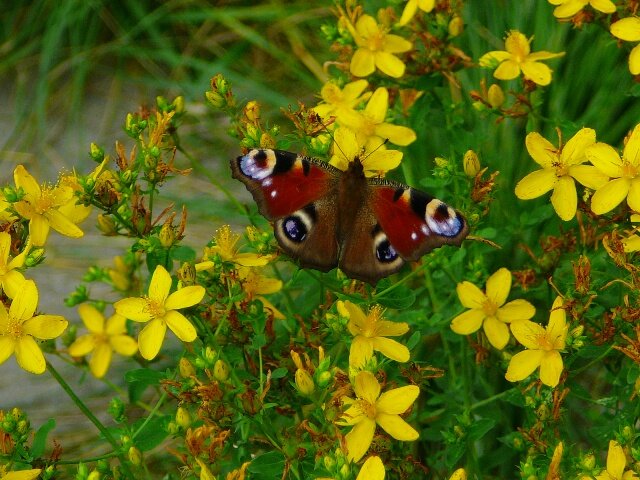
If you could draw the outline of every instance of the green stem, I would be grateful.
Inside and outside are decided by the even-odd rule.
[[[143,431],[145,427],[148,423],[155,415],[164,402],[167,397],[167,393],[163,392],[153,408],[138,429],[133,433],[132,438],[133,439]]]
[[[518,387],[514,387],[509,389],[485,399],[472,404],[469,408],[470,411],[479,408],[503,397],[512,392],[516,391]]]
[[[129,478],[134,478],[131,471],[129,469],[126,457],[124,455],[120,450],[120,446],[117,441],[109,431],[75,393],[69,385],[53,366],[52,364],[47,361],[47,368],[53,377],[83,413],[98,429],[107,441],[111,444],[114,449],[114,453],[118,458],[120,462],[121,468],[125,476]]]
[[[593,360],[587,364],[577,369],[573,370],[572,369],[572,374],[577,374],[587,369],[593,365],[597,363],[600,363],[602,359],[606,357],[614,348],[614,345],[610,345],[603,353]]]

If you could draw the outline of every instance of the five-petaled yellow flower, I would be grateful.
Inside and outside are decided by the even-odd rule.
[[[610,27],[611,34],[620,39],[625,41],[636,42],[640,41],[640,18],[636,17],[628,17],[614,22]],[[640,43],[632,49],[629,56],[629,70],[634,75],[640,74]]]
[[[126,334],[126,318],[117,313],[105,320],[104,315],[93,306],[86,304],[81,304],[78,309],[79,314],[89,333],[77,338],[73,344],[69,346],[68,353],[75,357],[81,357],[93,352],[88,364],[93,375],[97,378],[101,378],[106,374],[111,362],[113,351],[125,356],[132,356],[137,352],[138,346],[135,340]]]
[[[592,164],[611,179],[596,190],[591,199],[591,208],[594,213],[601,214],[608,212],[617,206],[626,198],[629,206],[633,211],[640,212],[640,123],[634,129],[627,141],[621,158],[614,148],[604,143],[599,142],[586,149],[586,155]]]
[[[350,30],[358,48],[351,59],[350,68],[351,73],[357,77],[365,77],[371,74],[377,69],[389,76],[396,78],[401,77],[405,71],[405,65],[395,54],[409,51],[412,47],[412,43],[398,35],[388,34],[385,27],[378,24],[371,15],[362,15],[356,22],[355,29],[351,26]]]
[[[626,456],[624,450],[616,440],[610,440],[609,445],[606,464],[607,465],[606,470],[596,477],[596,480],[631,480],[640,478],[636,473],[631,470],[625,470],[626,464]]]
[[[415,15],[418,9],[428,13],[432,11],[435,6],[435,0],[408,0],[408,1],[404,9],[398,24],[402,26],[406,25]]]
[[[417,137],[414,131],[406,126],[396,125],[385,122],[387,113],[389,106],[389,94],[387,89],[383,87],[379,87],[374,92],[363,111],[354,111],[353,113],[344,115],[341,121],[341,125],[353,130],[356,135],[357,141],[359,145],[365,145],[370,152],[379,147],[387,141],[396,145],[405,146],[410,144],[415,141]]]
[[[554,53],[546,51],[531,53],[530,48],[531,39],[527,39],[525,35],[518,31],[512,29],[506,37],[504,51],[491,51],[483,55],[479,60],[480,67],[495,68],[494,77],[503,80],[508,80],[515,79],[522,73],[525,79],[530,80],[539,85],[543,86],[547,85],[551,82],[552,74],[552,69],[539,61],[555,58],[564,55],[564,52],[558,53]]]
[[[237,243],[241,236],[233,232],[229,225],[225,225],[216,231],[214,238],[215,245],[209,247],[205,247],[203,261],[195,265],[196,271],[201,271],[213,268],[215,264],[210,258],[219,255],[220,259],[225,262],[230,262],[247,267],[267,265],[273,258],[272,256],[262,255],[255,253],[239,253]]]
[[[342,90],[335,82],[331,81],[324,84],[321,90],[321,95],[323,102],[313,108],[314,111],[324,119],[331,117],[336,117],[339,121],[345,113],[352,115],[358,105],[364,102],[371,96],[371,92],[363,93],[369,83],[363,79],[345,84]]]
[[[193,306],[200,302],[205,294],[205,289],[201,286],[188,286],[169,294],[172,282],[171,276],[164,267],[158,265],[153,274],[148,291],[148,296],[140,298],[131,297],[120,300],[113,305],[117,313],[134,321],[147,323],[138,336],[138,342],[140,353],[145,359],[150,360],[156,357],[163,343],[167,327],[181,340],[185,342],[193,342],[197,336],[196,330],[192,323],[182,314],[176,310]]]
[[[241,282],[242,288],[248,301],[255,299],[259,300],[263,305],[265,309],[271,311],[275,319],[284,319],[285,315],[281,312],[266,298],[263,295],[275,293],[281,290],[283,285],[282,281],[274,278],[267,277],[261,274],[259,270],[255,268],[241,267],[238,270],[238,275]]]
[[[89,209],[81,205],[76,205],[74,189],[70,186],[61,184],[54,187],[44,185],[40,186],[22,165],[18,165],[14,171],[14,180],[17,188],[22,188],[25,196],[13,206],[19,215],[29,221],[29,229],[32,245],[41,246],[45,244],[50,228],[52,228],[61,234],[73,238],[83,237],[83,232],[76,224],[85,219]]]
[[[36,374],[42,374],[46,368],[46,362],[43,354],[35,339],[44,340],[53,339],[61,335],[69,323],[64,317],[56,315],[40,315],[34,316],[38,303],[38,290],[33,280],[25,280],[13,300],[7,312],[4,305],[0,302],[0,364],[4,362],[13,352],[20,367],[29,372]]]
[[[475,332],[482,326],[489,342],[497,349],[503,349],[509,341],[510,336],[507,324],[511,323],[512,329],[516,323],[530,319],[535,313],[535,307],[527,301],[522,299],[513,300],[505,304],[511,288],[512,276],[510,271],[502,267],[488,278],[486,284],[486,294],[473,284],[467,281],[458,284],[456,289],[461,303],[465,307],[470,309],[457,316],[452,320],[451,327],[454,332],[463,335],[467,335]]]
[[[337,307],[340,314],[349,318],[348,329],[354,337],[350,347],[349,366],[358,367],[364,365],[372,356],[374,351],[378,351],[388,358],[400,362],[409,361],[410,355],[408,348],[398,342],[387,337],[404,335],[409,329],[408,323],[400,322],[393,322],[383,319],[384,310],[379,306],[372,307],[366,316],[361,308],[349,301],[339,301]]]
[[[577,194],[574,179],[583,185],[595,190],[606,183],[608,177],[598,169],[589,165],[581,165],[586,161],[585,150],[595,143],[596,134],[594,130],[589,128],[582,128],[559,150],[537,132],[530,132],[526,138],[526,146],[530,156],[543,168],[527,175],[516,185],[515,192],[517,197],[524,200],[536,198],[553,189],[551,202],[559,217],[564,221],[568,221],[574,218],[577,208]]]
[[[418,432],[402,419],[399,415],[405,412],[413,403],[419,395],[419,388],[413,384],[387,391],[381,394],[381,386],[373,374],[367,371],[362,371],[357,374],[354,385],[355,399],[344,397],[343,402],[350,407],[344,412],[340,424],[354,426],[345,437],[349,459],[356,462],[362,458],[367,451],[373,439],[377,424],[396,440],[407,441],[415,441],[419,436]]]
[[[616,12],[616,5],[610,0],[549,0],[549,3],[557,6],[553,13],[556,18],[568,18],[573,16],[580,12],[588,5],[597,10],[608,14]]]
[[[554,388],[558,383],[563,369],[563,362],[560,352],[564,350],[568,328],[566,321],[566,313],[563,307],[563,299],[558,296],[553,303],[547,327],[545,328],[538,324],[527,320],[512,324],[511,329],[514,337],[527,349],[518,353],[511,358],[505,377],[509,382],[516,382],[524,379],[540,367],[540,379],[543,384]]]
[[[372,141],[364,144],[358,142],[357,137],[351,129],[344,127],[339,127],[335,130],[332,150],[333,154],[331,158],[330,163],[341,170],[346,171],[350,163],[357,158],[361,161],[366,176],[380,176],[399,165],[404,154],[397,150],[388,150],[382,142],[375,145]]]
[[[23,266],[30,249],[30,244],[28,243],[20,254],[9,260],[9,256],[11,248],[11,237],[9,233],[5,232],[0,232],[0,286],[9,298],[14,298],[25,279],[24,275],[18,270]]]

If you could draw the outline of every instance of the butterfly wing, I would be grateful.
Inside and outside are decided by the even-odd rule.
[[[426,193],[407,186],[378,179],[371,179],[370,184],[370,196],[369,201],[381,228],[386,235],[390,244],[397,253],[407,261],[415,261],[432,250],[446,244],[459,246],[468,233],[468,225],[464,217],[458,212],[440,200]]]
[[[274,221],[274,232],[280,246],[291,257],[299,260],[301,266],[327,271],[337,266],[338,260],[338,246],[336,238],[337,219],[336,192],[340,171],[325,163],[285,151],[265,149],[255,149],[231,161],[232,176],[244,183],[256,202],[260,213],[269,220]]]

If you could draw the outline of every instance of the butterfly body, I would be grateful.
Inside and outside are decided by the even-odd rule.
[[[433,249],[444,244],[460,245],[468,231],[467,223],[460,213],[430,195],[402,184],[378,178],[366,178],[360,160],[356,158],[344,172],[324,162],[285,151],[265,149],[256,149],[231,161],[232,176],[243,182],[254,198],[261,214],[274,223],[275,236],[282,249],[290,256],[298,260],[301,266],[327,271],[338,266],[350,277],[374,284],[380,279],[399,270],[406,261],[414,261]]]

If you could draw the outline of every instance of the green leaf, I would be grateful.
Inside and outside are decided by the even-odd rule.
[[[135,446],[143,452],[151,450],[160,444],[168,435],[166,424],[170,421],[171,416],[167,415],[165,416],[155,416],[152,418],[145,424],[144,423],[146,419],[141,419],[134,424],[134,431],[136,431],[135,439]],[[136,430],[144,424],[143,430],[138,431]]]
[[[285,465],[285,457],[280,451],[272,451],[267,453],[260,455],[254,459],[248,467],[247,470],[253,474],[251,478],[255,480],[272,480],[276,478],[282,478]]]
[[[179,262],[193,262],[196,258],[196,252],[192,247],[181,245],[171,247],[170,254],[171,258]]]
[[[142,394],[148,386],[159,385],[160,381],[165,378],[165,374],[151,369],[143,368],[140,369],[132,370],[125,373],[125,380],[128,384],[129,390],[129,397],[132,403],[139,400]]]
[[[41,457],[44,453],[46,446],[46,440],[49,433],[55,428],[56,424],[55,419],[51,418],[44,423],[36,432],[34,438],[31,450],[31,454],[33,458]]]
[[[384,307],[402,310],[409,308],[414,304],[416,298],[414,291],[403,285],[401,285],[388,291],[375,296],[375,300]]]
[[[287,369],[283,367],[279,368],[277,368],[271,372],[271,378],[273,379],[277,379],[286,377],[288,373]]]
[[[474,440],[479,440],[493,428],[496,424],[495,419],[489,418],[482,418],[478,420],[473,420],[473,422],[468,429],[468,433],[469,439]]]

